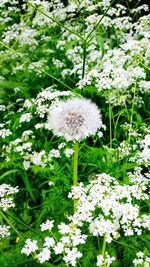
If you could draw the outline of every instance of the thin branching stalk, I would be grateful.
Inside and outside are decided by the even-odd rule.
[[[118,124],[120,117],[123,112],[122,110],[122,113],[119,114],[114,125],[114,140],[116,140],[117,134],[117,132],[116,132]]]
[[[133,96],[132,107],[131,112],[130,125],[130,130],[131,132],[133,121],[133,116],[135,103],[135,99],[136,91],[137,81],[136,79],[135,84],[133,90]],[[129,143],[130,141],[130,134],[129,136]]]
[[[83,34],[84,38],[82,43],[83,47],[83,57],[82,72],[82,79],[83,79],[85,74],[85,70],[86,56],[86,51],[87,43],[85,37],[85,10],[84,8],[83,17]]]
[[[86,56],[86,46],[87,48],[86,40],[84,40],[83,45],[83,60],[82,73],[82,78],[83,80],[85,74],[85,70]]]
[[[50,232],[54,239],[57,244],[58,241],[56,237],[53,232],[54,231],[50,231]],[[69,267],[69,264],[67,263],[64,264],[66,265],[64,266]],[[64,257],[65,255],[65,253],[63,252]]]
[[[40,13],[44,15],[48,18],[54,22],[58,25],[66,30],[71,33],[78,37],[78,38],[82,39],[84,38],[77,33],[73,31],[67,27],[62,24],[62,23],[58,21],[54,18],[48,15],[40,9],[35,6],[28,1],[26,1],[27,5],[31,6],[32,7],[38,11]]]
[[[8,211],[7,210],[7,215],[11,217],[18,222],[30,230],[34,233],[38,235],[38,232],[34,230],[25,223],[22,221],[20,221],[22,220],[18,218],[17,215],[13,215]]]
[[[92,37],[90,38],[91,35],[96,29],[99,25],[102,20],[105,16],[112,5],[115,1],[115,0],[112,1],[112,2],[108,7],[101,18],[100,19],[95,25],[89,34],[87,35],[86,40],[88,40],[90,42],[92,39]],[[119,0],[118,3],[120,2]]]
[[[17,234],[24,242],[25,240],[24,238],[20,233],[14,226],[11,222],[5,215],[1,210],[0,213],[1,215],[8,224]]]
[[[150,68],[141,62],[139,63],[145,68],[150,71]]]
[[[98,236],[97,237],[98,248],[100,252],[100,241]]]

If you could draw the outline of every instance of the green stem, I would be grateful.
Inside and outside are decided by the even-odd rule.
[[[54,22],[61,27],[65,28],[64,29],[78,37],[78,38],[83,39],[83,37],[77,33],[68,28],[69,27],[64,26],[64,24],[58,21],[54,18],[53,17],[48,15],[40,9],[33,5],[28,1],[26,1],[27,5],[28,5],[32,7],[37,10],[37,11],[45,16]]]
[[[77,186],[78,184],[78,158],[79,144],[76,140],[75,142],[74,147],[74,153],[73,168],[73,186]],[[77,201],[78,200],[74,200],[74,212],[76,211]]]
[[[130,132],[132,128],[133,119],[133,115],[135,102],[136,86],[136,80],[135,83],[133,94],[134,92],[132,106],[131,113],[130,126]],[[129,144],[130,142],[130,134],[129,136]]]
[[[112,1],[112,2],[105,11],[101,18],[100,19],[95,25],[91,31],[91,33],[90,31],[86,38],[87,41],[88,39],[89,43],[91,41],[93,37],[90,38],[91,34],[96,30],[102,20],[106,15],[108,11],[112,5],[115,1],[115,0]]]
[[[141,65],[150,71],[150,68],[141,62],[140,63]]]
[[[79,144],[76,140],[75,142],[74,147],[74,157],[73,172],[73,185],[76,186],[78,185],[77,177],[78,169],[78,158]]]
[[[105,258],[105,254],[106,244],[106,233],[104,236],[102,250],[102,254],[103,258]]]
[[[10,220],[6,217],[2,211],[0,211],[0,213],[4,219],[11,227],[24,242],[25,240],[23,237],[13,225]]]
[[[109,97],[109,125],[110,139],[110,148],[112,148],[112,113],[110,99]]]
[[[83,60],[82,73],[82,80],[84,78],[85,72],[85,68],[86,54],[86,40],[84,40],[83,45]]]
[[[114,128],[114,140],[118,139],[116,138],[117,134],[116,130],[118,125],[118,124],[121,114],[119,114],[115,123]]]
[[[105,258],[106,242],[106,234],[104,234],[104,236],[102,248],[102,252],[101,253],[104,260],[104,263],[98,267],[106,267]]]

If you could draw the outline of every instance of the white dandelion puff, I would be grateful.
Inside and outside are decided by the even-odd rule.
[[[93,103],[88,99],[76,97],[74,97],[74,98],[63,101],[57,102],[57,104],[53,106],[50,110],[48,118],[48,123],[54,134],[58,136],[62,136],[68,141],[78,140],[79,141],[91,135],[94,135],[97,131],[103,125],[100,112],[98,108],[95,103]]]

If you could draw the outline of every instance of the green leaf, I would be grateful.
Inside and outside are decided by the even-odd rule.
[[[13,169],[15,170],[10,170],[5,172],[5,173],[0,176],[0,180],[1,180],[7,176],[13,173],[15,173],[19,171],[18,169]]]
[[[25,172],[21,174],[23,175],[21,176],[24,183],[26,187],[26,188],[30,195],[33,201],[35,202],[35,199],[32,192],[32,188],[30,182],[26,173]]]

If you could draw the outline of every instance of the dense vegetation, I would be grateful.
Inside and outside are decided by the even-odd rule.
[[[0,259],[1,267],[59,266],[92,267],[96,266],[103,267],[146,267],[150,267],[149,240],[149,233],[150,223],[148,186],[150,175],[149,171],[150,159],[150,83],[149,79],[150,75],[150,19],[148,6],[140,1],[81,0],[70,0],[66,1],[56,0],[11,0],[0,0],[0,31],[1,36],[0,47],[0,111],[1,115],[0,128],[0,183],[0,246],[1,250]]]

